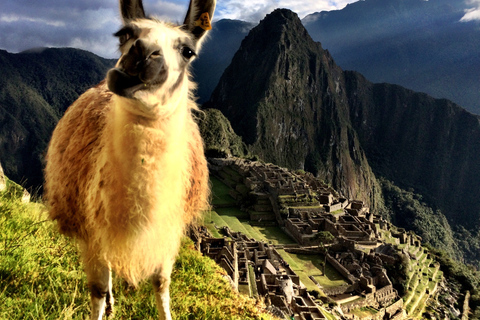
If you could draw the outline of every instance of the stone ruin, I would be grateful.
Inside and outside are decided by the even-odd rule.
[[[224,268],[231,280],[232,285],[237,291],[248,292],[251,296],[263,299],[267,305],[274,305],[280,312],[280,316],[285,317],[295,313],[296,320],[309,320],[326,319],[314,299],[301,284],[299,277],[282,258],[273,246],[251,239],[240,233],[231,231],[228,227],[221,228],[227,238],[212,238],[205,229],[193,236],[200,251],[205,255],[211,258]]]
[[[350,200],[337,194],[335,190],[309,174],[295,173],[275,165],[235,158],[223,159],[210,159],[210,172],[231,188],[230,195],[248,212],[252,224],[277,225],[299,244],[293,248],[286,247],[284,251],[326,255],[326,261],[346,279],[348,285],[331,288],[322,288],[312,276],[311,280],[329,297],[324,301],[339,305],[344,319],[355,318],[349,311],[366,306],[378,309],[374,319],[404,319],[403,301],[399,296],[385,270],[385,265],[398,263],[395,253],[399,250],[385,244],[378,229],[390,231],[396,244],[403,244],[421,249],[421,239],[417,236],[395,228],[388,222],[370,212],[368,207],[361,200]],[[248,287],[253,295],[263,297],[267,303],[277,306],[285,314],[294,313],[297,319],[325,319],[320,310],[295,273],[281,257],[273,246],[250,239],[227,228],[223,231],[228,238],[219,239],[198,236],[201,251],[216,261],[227,271],[235,288]],[[327,231],[335,237],[334,243],[323,243],[318,234]]]

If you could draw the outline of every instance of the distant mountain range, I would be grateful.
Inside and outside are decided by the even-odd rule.
[[[106,60],[88,52],[75,49],[36,49],[17,54],[12,54],[0,49],[0,160],[8,177],[17,182],[21,182],[30,187],[40,187],[43,183],[42,163],[45,150],[55,125],[68,106],[82,93],[89,87],[103,79],[108,68],[115,63],[111,60]]]
[[[467,1],[456,0],[366,0],[347,5],[343,10],[315,13],[304,18],[303,23],[314,40],[319,41],[334,56],[337,63],[345,70],[353,70],[361,72],[369,81],[395,83],[416,91],[425,92],[437,98],[447,98],[475,113],[480,115],[480,21],[460,22],[469,6]]]
[[[459,22],[469,7],[466,1],[454,0],[366,0],[349,4],[343,10],[315,13],[304,18],[302,22],[313,39],[320,42],[323,48],[327,49],[341,68],[360,72],[370,81],[378,83],[385,82],[395,84],[439,98],[445,98],[455,102],[473,113],[480,114],[480,21]],[[221,20],[216,23],[210,39],[195,66],[195,77],[201,85],[199,90],[200,102],[208,100],[222,73],[240,46],[241,42],[253,25],[237,20]]]
[[[193,62],[193,75],[198,85],[197,93],[200,103],[207,101],[224,71],[230,63],[232,58],[238,49],[242,40],[255,25],[251,23],[235,20],[221,20],[214,23],[214,27],[210,33],[201,50],[198,59]]]

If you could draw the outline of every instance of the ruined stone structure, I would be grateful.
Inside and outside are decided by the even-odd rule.
[[[331,288],[322,288],[313,276],[309,277],[329,299],[339,305],[345,319],[358,319],[349,311],[367,306],[376,309],[375,319],[406,319],[403,303],[386,272],[385,266],[399,264],[396,245],[405,245],[404,253],[410,250],[413,259],[423,254],[420,237],[401,229],[395,228],[388,222],[370,212],[362,201],[345,199],[312,175],[301,172],[295,173],[275,165],[235,158],[225,159],[210,159],[210,172],[231,188],[230,194],[249,215],[252,224],[277,224],[300,245],[295,248],[284,248],[288,252],[297,250],[309,254],[324,254],[327,262],[346,279],[347,285]],[[266,302],[275,305],[287,315],[291,312],[297,315],[295,319],[323,319],[323,315],[295,273],[272,246],[251,239],[225,228],[225,235],[231,240],[202,238],[201,251],[216,260],[229,274],[236,288],[248,287],[250,294],[264,297]],[[381,232],[389,232],[395,244],[385,244]],[[321,235],[328,231],[336,240],[327,244]]]
[[[193,237],[202,253],[211,258],[224,268],[231,279],[233,287],[240,291],[246,292],[255,297],[262,297],[268,305],[275,305],[285,316],[295,314],[297,320],[309,320],[326,319],[319,308],[304,286],[302,286],[299,277],[282,258],[273,246],[251,239],[240,233],[231,231],[228,227],[224,227],[222,231],[228,239],[224,238],[219,239],[210,237],[205,231],[196,233]]]

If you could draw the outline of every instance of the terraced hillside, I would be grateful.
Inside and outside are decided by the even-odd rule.
[[[383,241],[397,245],[399,249],[403,250],[409,254],[407,278],[406,279],[406,293],[403,297],[404,307],[408,316],[415,319],[421,319],[427,305],[427,299],[436,297],[438,285],[444,280],[442,271],[440,271],[440,265],[431,255],[426,248],[419,246],[412,246],[408,244],[399,244],[399,239],[391,235],[396,234],[399,230],[393,227],[390,231],[381,230]]]
[[[317,296],[316,303],[341,319],[423,319],[428,299],[435,298],[439,284],[443,281],[443,273],[439,270],[440,266],[422,245],[418,236],[396,227],[372,213],[360,202],[343,198],[330,188],[301,172],[294,173],[276,166],[243,160],[232,160],[221,165],[217,163],[212,165],[213,211],[206,214],[205,223],[215,237],[223,237],[221,228],[226,227],[235,232],[240,232],[250,238],[265,243],[281,256],[285,264],[298,276],[301,286]],[[324,241],[327,230],[333,236],[334,241]],[[294,319],[305,319],[298,313]]]

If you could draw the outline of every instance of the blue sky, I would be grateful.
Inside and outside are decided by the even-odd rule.
[[[120,20],[118,10],[118,0],[0,0],[0,48],[12,52],[19,52],[27,49],[41,47],[74,47],[90,51],[107,58],[117,58],[116,40],[111,36],[120,26]],[[225,0],[218,0],[217,8],[214,20],[226,18],[257,22],[276,8],[288,8],[295,12],[302,18],[311,13],[322,11],[329,11],[343,8],[348,4],[358,0]],[[190,0],[144,0],[144,6],[147,13],[177,23],[182,22]],[[471,8],[465,13],[464,20],[480,19],[480,0],[451,0],[455,1],[466,1]]]
[[[112,35],[120,26],[120,20],[118,10],[118,0],[0,0],[0,48],[12,52],[19,52],[27,49],[41,47],[73,47],[87,50],[104,57],[113,58],[117,57],[116,42]],[[292,0],[218,0],[217,8],[214,20],[226,18],[257,22],[276,8],[288,8],[299,14],[301,18],[310,13],[340,9],[357,0],[306,0],[302,1]],[[177,23],[182,22],[188,6],[189,0],[144,0],[144,6],[147,13]]]

